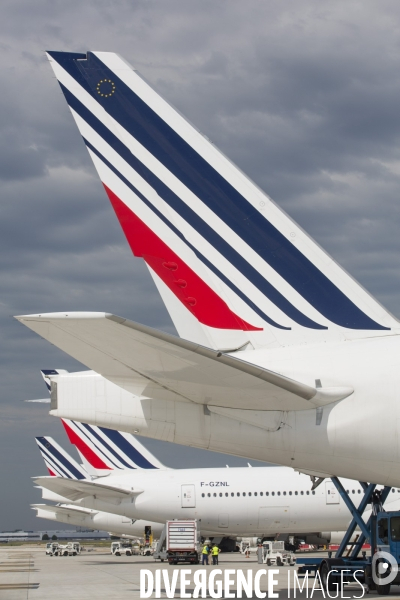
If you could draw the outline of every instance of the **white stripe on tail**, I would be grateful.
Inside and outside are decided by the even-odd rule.
[[[85,54],[48,52],[49,60],[133,252],[144,259],[180,335],[197,343],[223,350],[389,335],[399,323],[333,260],[273,202],[169,104],[165,101],[121,58],[114,53],[92,52]]]

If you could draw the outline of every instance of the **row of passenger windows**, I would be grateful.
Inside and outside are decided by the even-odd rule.
[[[350,493],[354,494],[356,493],[361,494],[361,490],[360,489],[356,491],[353,489],[353,490],[349,491],[351,490],[346,490],[347,494],[351,494]],[[393,487],[391,490],[392,494],[393,493],[396,491]],[[400,490],[397,490],[398,493],[400,493]],[[329,491],[328,492],[329,494]]]
[[[247,492],[249,493],[244,492],[240,493],[241,492],[235,492],[237,493],[231,492],[230,494],[226,491],[224,495],[221,491],[219,494],[215,493],[211,494],[212,493],[202,493],[202,497],[218,497],[216,496],[223,497],[223,496],[227,497],[232,496],[230,497],[238,496],[236,497],[245,496],[263,496],[264,492]],[[315,491],[305,491],[307,492],[302,491],[298,492],[298,491],[293,492],[291,491],[288,492],[284,491],[282,495],[286,496],[288,494],[289,496],[294,495],[310,495],[310,493],[315,496]],[[274,495],[281,496],[281,492],[280,491],[276,492],[272,491],[273,492],[266,492],[265,491],[265,496],[276,496]]]
[[[249,493],[244,492],[240,493],[241,492],[231,492],[230,494],[227,492],[224,493],[220,492],[219,494],[215,493],[202,493],[202,497],[218,497],[216,496],[223,497],[223,496],[227,497],[232,496],[230,497],[238,496],[236,497],[245,496],[263,496],[264,492],[247,492]],[[288,496],[297,495],[310,495],[310,493],[315,496],[315,491],[299,491],[301,492],[295,491],[296,492],[288,491],[290,492],[283,491],[282,494],[283,496],[290,495]],[[276,496],[274,495],[280,496],[282,492],[278,491],[277,492],[271,491],[273,492],[265,492],[265,497],[266,496]],[[349,494],[351,493],[354,494],[356,493],[361,494],[361,489],[357,490],[345,490]],[[396,490],[392,488],[392,492],[393,494]],[[328,494],[330,494],[330,490],[328,490]],[[399,492],[400,494],[400,490],[396,491]]]

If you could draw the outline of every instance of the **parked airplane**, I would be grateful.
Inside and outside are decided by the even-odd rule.
[[[182,339],[106,313],[60,313],[17,316],[24,324],[96,372],[53,376],[51,414],[129,431],[164,440],[282,464],[323,476],[334,475],[400,487],[399,459],[400,375],[396,358],[400,352],[399,323],[255,185],[163,99],[117,54],[98,52],[78,53],[48,52],[49,60],[132,250],[145,261]]]
[[[80,526],[107,531],[115,535],[125,535],[135,537],[143,537],[146,526],[150,526],[154,536],[159,536],[163,527],[162,523],[129,518],[111,512],[99,511],[73,505],[65,504],[65,498],[54,494],[45,494],[46,498],[58,502],[58,505],[32,504],[32,508],[37,511],[37,517]],[[90,474],[80,465],[53,439],[47,436],[41,436],[35,438],[40,451],[50,475],[54,477],[62,477],[77,481],[90,480]],[[94,461],[93,456],[89,454],[90,458]]]
[[[341,540],[350,520],[349,512],[332,483],[328,481],[311,490],[310,478],[285,467],[180,469],[138,467],[140,456],[154,464],[158,460],[147,451],[146,457],[142,455],[142,446],[134,436],[95,426],[66,420],[64,425],[70,440],[77,448],[92,472],[92,478],[63,478],[62,471],[71,473],[71,467],[64,466],[66,453],[58,471],[59,477],[35,477],[35,482],[43,488],[45,499],[52,499],[54,492],[63,501],[74,502],[78,511],[91,509],[118,514],[130,519],[142,519],[142,524],[157,521],[162,523],[171,518],[198,518],[202,534],[221,537],[244,536],[259,536],[302,539],[321,544]],[[362,488],[358,482],[343,480],[355,503],[361,499]],[[387,502],[392,507],[400,506],[400,490],[393,489]],[[41,440],[49,438],[36,438],[42,452],[46,444]],[[135,463],[131,462],[133,450],[137,453]],[[54,473],[56,456],[50,463]],[[53,507],[44,508],[40,510],[52,510]],[[68,506],[69,515],[73,508]],[[43,457],[48,461],[47,452]]]

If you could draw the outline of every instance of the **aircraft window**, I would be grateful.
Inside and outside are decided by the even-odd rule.
[[[215,493],[212,495],[215,497],[218,495]]]
[[[222,497],[224,495],[221,493],[219,493],[219,496]]]
[[[349,494],[349,490],[346,490],[346,493]]]
[[[292,495],[292,491],[289,491],[289,495]]]
[[[234,497],[234,493],[232,491],[231,496],[232,497]]]
[[[312,494],[313,495],[315,495],[315,491],[313,489]]]
[[[392,493],[396,492],[395,491],[393,487],[392,489]]]
[[[277,495],[280,496],[280,492],[278,490]]]
[[[362,493],[361,492],[361,490],[358,490],[358,494]],[[394,491],[394,490],[393,489],[393,491]]]
[[[237,492],[237,496],[240,496],[240,494],[241,493]]]
[[[211,494],[209,493],[206,495],[209,497],[211,497]]]
[[[286,495],[286,491],[285,492],[284,490],[283,495]]]
[[[244,492],[241,494],[244,496],[246,496],[246,493]]]
[[[227,493],[225,493],[225,497],[228,497],[230,495]]]
[[[260,496],[263,496],[263,492],[260,492]]]
[[[295,491],[295,495],[298,495],[298,491]]]
[[[202,497],[205,497],[205,495],[206,494],[202,493]]]
[[[250,492],[247,494],[250,496],[253,494]]]
[[[307,489],[306,494],[309,495],[309,491]]]
[[[302,495],[305,493],[302,491],[299,493]]]
[[[257,496],[257,492],[256,493],[255,491],[254,496]]]
[[[266,492],[266,496],[269,496],[269,492]]]
[[[271,492],[271,495],[274,496],[275,494],[275,492]]]
[[[352,490],[353,495],[355,492],[355,490]]]

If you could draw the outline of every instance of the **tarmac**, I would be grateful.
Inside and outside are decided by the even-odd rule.
[[[277,581],[275,585],[268,590],[268,575],[260,573],[260,591],[266,593],[266,598],[320,598],[329,597],[317,590],[312,591],[314,579],[310,578],[308,585],[308,593],[293,589],[295,567],[268,567],[258,564],[253,554],[248,560],[239,554],[220,554],[218,566],[194,566],[190,565],[174,566],[144,556],[122,557],[112,556],[106,547],[83,552],[79,557],[46,557],[44,548],[22,546],[0,549],[0,600],[107,600],[131,598],[141,598],[140,591],[140,573],[144,570],[150,571],[154,577],[154,572],[161,569],[167,572],[170,582],[175,571],[179,571],[174,598],[180,598],[185,590],[180,588],[181,583],[181,570],[190,568],[189,583],[186,588],[186,594],[192,594],[195,587],[193,580],[194,572],[204,568],[206,577],[216,569],[221,569],[223,574],[216,574],[215,581],[224,579],[224,571],[229,569],[232,573],[226,574],[235,582],[230,589],[231,596],[222,592],[221,598],[236,598],[236,578],[237,570],[243,570],[245,577],[248,569],[252,569],[254,576],[259,569],[278,569],[279,573],[269,575]],[[343,595],[339,592],[338,598],[361,598],[363,593],[360,586],[345,586]],[[161,582],[159,598],[168,598],[163,576],[160,572]],[[400,598],[400,587],[393,586],[389,597]],[[366,598],[375,598],[382,597],[370,592]],[[253,590],[252,598],[258,598]],[[149,598],[157,598],[154,592]],[[207,592],[206,598],[213,597]],[[305,581],[299,578],[300,585]],[[331,598],[336,596],[331,592]]]

